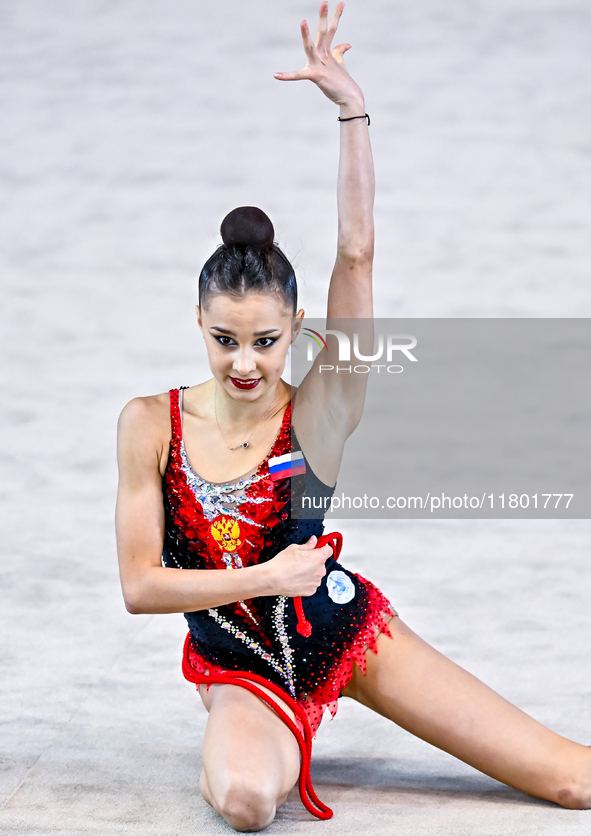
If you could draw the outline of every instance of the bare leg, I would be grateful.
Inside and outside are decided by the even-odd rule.
[[[356,665],[352,679],[342,693],[355,699],[419,737],[502,782],[522,791],[572,809],[591,808],[591,748],[571,741],[548,729],[499,695],[471,674],[427,644],[395,616],[389,623],[394,640],[382,634],[378,638],[378,654],[367,651],[366,677]]]
[[[237,685],[211,685],[208,695],[204,684],[198,688],[209,715],[203,742],[203,770],[200,777],[200,788],[204,798],[236,831],[256,831],[266,828],[273,820],[277,810],[285,801],[289,792],[298,780],[300,764],[299,747],[293,734],[281,719],[256,695]],[[284,702],[272,694],[289,716],[293,719],[293,712]]]

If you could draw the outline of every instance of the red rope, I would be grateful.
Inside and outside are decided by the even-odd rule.
[[[257,674],[247,671],[227,671],[223,673],[201,674],[192,667],[190,659],[191,636],[188,632],[184,645],[182,668],[184,678],[197,684],[234,684],[245,688],[259,697],[282,719],[295,736],[301,752],[301,761],[298,783],[301,800],[310,813],[320,819],[330,819],[333,815],[333,811],[319,799],[314,790],[311,780],[310,771],[312,748],[312,736],[307,716],[301,705],[276,684]],[[333,558],[338,559],[342,546],[342,536],[338,531],[319,537],[315,548],[319,548],[329,542],[333,545]],[[296,597],[294,603],[298,619],[297,630],[304,635],[310,635],[312,627],[304,615],[301,597]],[[301,723],[304,730],[303,734],[289,716],[272,697],[254,683],[267,687],[287,703]]]
[[[294,597],[294,605],[297,617],[297,621],[296,628],[299,633],[305,637],[310,637],[312,630],[312,624],[306,619],[303,607],[302,596]],[[318,540],[315,548],[320,548],[330,541],[333,548],[333,555],[334,559],[338,559],[342,546],[342,535],[338,532],[330,532],[332,533],[322,535]]]
[[[293,599],[297,617],[297,621],[296,628],[299,633],[305,637],[310,637],[312,630],[312,624],[306,619],[303,608],[302,599],[298,596]]]
[[[286,693],[274,683],[256,674],[246,671],[231,671],[207,675],[196,672],[191,665],[189,659],[190,633],[188,633],[185,642],[182,667],[185,678],[197,684],[232,684],[241,686],[255,694],[274,710],[290,729],[296,738],[302,755],[298,782],[300,795],[304,805],[312,814],[320,819],[330,819],[334,812],[318,798],[313,788],[310,775],[312,739],[308,720],[302,708]],[[304,730],[304,735],[288,715],[274,700],[269,694],[257,687],[256,682],[265,686],[273,691],[287,703],[302,723]]]

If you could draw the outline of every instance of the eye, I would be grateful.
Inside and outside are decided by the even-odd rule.
[[[233,342],[232,338],[228,336],[221,335],[219,336],[215,335],[214,338],[217,342],[223,346],[228,346],[232,344]]]
[[[264,338],[260,338],[257,342],[260,346],[260,347],[265,348],[271,347],[276,341],[276,339],[273,339],[269,337],[262,337]]]

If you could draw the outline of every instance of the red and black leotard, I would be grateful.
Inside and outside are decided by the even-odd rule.
[[[300,792],[305,806],[319,818],[329,818],[333,812],[316,797],[309,779],[310,747],[326,707],[334,718],[341,690],[351,678],[353,662],[365,672],[365,649],[377,650],[376,640],[380,631],[391,637],[387,622],[397,613],[382,592],[369,581],[338,563],[342,537],[338,532],[324,535],[323,508],[329,506],[334,489],[319,481],[304,458],[304,473],[274,479],[268,461],[301,449],[291,427],[291,402],[287,407],[274,445],[254,474],[233,484],[217,485],[201,479],[188,462],[182,438],[182,389],[170,390],[172,434],[168,464],[163,482],[165,513],[164,566],[186,569],[236,569],[269,560],[291,543],[305,543],[313,533],[319,538],[318,547],[330,541],[334,553],[326,562],[326,573],[317,591],[310,597],[262,596],[214,608],[185,613],[189,628],[183,660],[184,677],[196,683],[232,682],[253,691],[279,714],[297,737],[302,753]],[[256,687],[256,683],[264,684],[287,702],[296,714],[296,725],[266,693]],[[291,519],[291,501],[311,496],[309,518]]]

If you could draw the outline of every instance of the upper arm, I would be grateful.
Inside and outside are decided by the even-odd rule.
[[[339,249],[331,276],[329,287],[327,305],[327,318],[368,318],[373,317],[372,283],[373,265],[373,250],[356,253],[346,253]]]
[[[132,612],[135,589],[144,569],[161,565],[161,560],[164,536],[164,511],[162,489],[162,477],[160,466],[166,429],[162,414],[162,405],[158,398],[136,398],[125,407],[119,419],[117,437],[117,453],[119,476],[116,511],[116,533],[120,575],[126,605]]]
[[[361,420],[365,399],[368,377],[366,364],[355,356],[355,347],[365,356],[373,354],[374,327],[372,297],[372,276],[373,252],[345,253],[340,249],[332,272],[328,295],[326,331],[340,331],[349,341],[349,359],[341,360],[340,343],[335,335],[326,334],[327,349],[323,348],[300,384],[294,402],[292,418],[297,436],[305,450],[305,454],[316,474],[322,481],[331,485],[336,481],[346,440]]]
[[[302,400],[323,404],[323,413],[329,425],[328,433],[343,434],[343,442],[353,431],[361,419],[367,386],[367,364],[356,356],[356,352],[363,356],[371,356],[373,352],[374,330],[372,288],[373,251],[347,252],[339,249],[331,277],[327,302],[326,341],[328,348],[321,351],[300,387]],[[329,332],[340,331],[340,338]]]

